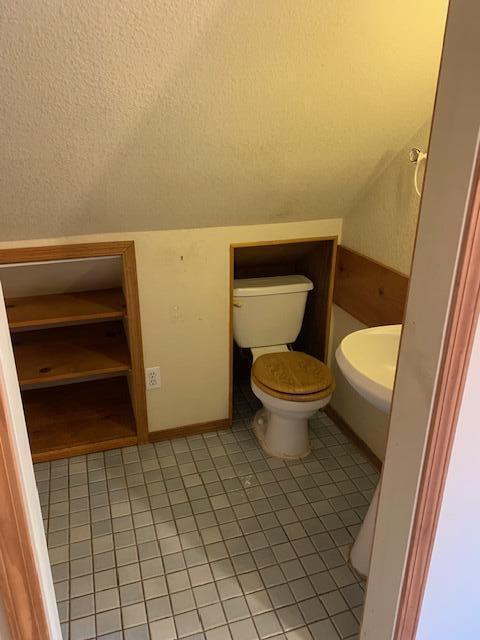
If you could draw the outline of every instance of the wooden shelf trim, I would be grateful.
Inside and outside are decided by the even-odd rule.
[[[135,420],[130,399],[127,381],[123,378],[115,378],[47,388],[23,391],[22,395],[33,460],[37,462],[49,460],[119,447],[129,446],[137,442]]]
[[[12,338],[18,375],[21,387],[41,383],[52,383],[94,376],[123,374],[130,370],[130,355],[122,322],[116,321],[76,326],[72,326],[15,333]]]
[[[119,319],[126,316],[126,304],[122,289],[111,289],[53,294],[7,299],[6,304],[7,315],[10,329],[14,330],[50,326],[58,324],[76,324],[98,320]]]

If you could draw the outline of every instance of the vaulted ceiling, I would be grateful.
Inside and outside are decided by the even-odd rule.
[[[47,0],[43,3],[21,0],[0,5],[0,239],[24,239],[98,232],[236,225],[345,216],[360,192],[431,115],[447,0],[216,0]]]

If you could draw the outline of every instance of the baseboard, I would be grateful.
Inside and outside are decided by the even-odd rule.
[[[193,424],[167,429],[149,432],[148,442],[156,442],[158,441],[190,436],[217,430],[228,429],[233,421],[229,418],[219,420]]]
[[[327,415],[339,428],[365,455],[372,464],[380,471],[382,468],[382,463],[376,455],[368,446],[354,431],[351,427],[338,413],[330,404],[323,409]]]

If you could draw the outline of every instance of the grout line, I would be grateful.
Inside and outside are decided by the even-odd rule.
[[[213,575],[212,566],[217,560],[210,559],[208,547],[220,543],[224,545],[227,556],[218,560],[226,560],[233,564],[233,559],[242,556],[252,559],[252,568],[239,574],[235,568],[233,577],[241,585],[239,577],[254,571],[259,577],[259,583],[265,591],[269,592],[261,570],[276,566],[283,577],[284,583],[289,589],[293,580],[303,578],[313,591],[313,597],[321,600],[324,594],[318,594],[311,579],[311,575],[306,573],[302,561],[304,555],[300,555],[300,550],[293,544],[297,541],[288,537],[289,525],[302,523],[302,506],[311,508],[312,502],[325,500],[333,512],[321,515],[313,509],[311,515],[304,515],[303,519],[314,518],[324,525],[322,517],[335,516],[341,521],[340,529],[350,533],[359,523],[352,525],[345,524],[340,515],[345,512],[350,512],[361,518],[371,496],[375,480],[375,471],[368,468],[368,462],[340,432],[337,426],[324,415],[313,418],[312,433],[314,444],[311,459],[299,461],[275,462],[265,457],[258,444],[253,438],[248,419],[247,410],[243,411],[242,406],[249,407],[248,414],[253,413],[257,409],[246,399],[244,403],[235,403],[236,407],[240,406],[241,414],[237,420],[238,426],[234,426],[230,432],[202,434],[169,442],[169,447],[164,443],[142,445],[137,447],[127,447],[118,451],[118,455],[112,454],[106,457],[102,454],[106,490],[95,495],[101,495],[105,492],[112,525],[111,535],[114,547],[112,552],[114,558],[117,583],[116,589],[120,594],[119,571],[113,526],[114,519],[111,510],[113,497],[122,498],[119,502],[127,502],[129,506],[129,514],[120,517],[127,517],[131,519],[133,540],[138,553],[139,543],[138,531],[146,527],[152,527],[159,555],[152,559],[161,558],[163,571],[162,576],[167,585],[167,595],[172,617],[176,625],[176,617],[173,611],[172,594],[168,587],[167,573],[161,550],[161,540],[157,536],[157,523],[152,519],[152,524],[136,528],[134,515],[146,512],[152,513],[158,508],[169,508],[175,528],[174,536],[180,540],[180,534],[177,526],[178,520],[191,516],[196,527],[194,531],[199,537],[200,544],[192,549],[201,549],[205,556],[205,565],[209,567]],[[251,545],[252,537],[258,534],[266,536],[267,532],[275,528],[279,529],[294,552],[294,557],[288,560],[281,560],[273,552],[271,560],[273,564],[263,565],[262,551],[269,549],[276,544],[258,549]],[[97,465],[93,470],[89,468],[88,461],[94,459],[87,456],[71,458],[67,467],[67,492],[69,505],[67,517],[69,536],[71,528],[70,491],[71,485],[70,462],[84,460],[86,468],[86,484],[89,516],[90,540],[90,557],[92,561],[92,582],[95,574],[94,567],[93,536],[92,505],[90,499],[90,489],[95,482],[102,482],[101,478],[91,483],[92,472],[100,470]],[[318,532],[305,529],[301,540],[309,540],[314,549],[313,553],[322,558],[323,551],[319,551],[312,539],[317,535],[325,534],[330,540],[331,548],[324,551],[335,551],[343,556],[344,545],[338,543],[331,535],[336,529],[328,529],[324,526],[323,530]],[[152,482],[164,482],[164,491],[158,495],[165,496],[166,507],[153,507],[152,502],[153,497],[148,490],[150,484],[147,480],[148,473],[157,470],[150,467],[152,459],[157,466],[159,479],[152,480]],[[294,561],[299,562],[305,575],[288,580],[285,570],[285,563]],[[279,510],[289,509],[294,519],[293,521],[280,521],[277,517],[275,504],[281,496],[285,504]],[[179,556],[184,564],[189,586],[195,601],[194,590],[190,577],[189,569],[198,565],[187,566],[185,554],[190,549],[185,549],[180,541]],[[52,471],[49,467],[48,490],[48,507],[46,511],[46,531],[49,531],[51,516]],[[342,590],[333,577],[336,569],[345,565],[337,565],[337,567],[327,567],[319,572],[330,576],[336,587],[327,593],[338,593],[344,598]],[[217,527],[221,535],[221,540],[209,543],[201,532],[211,526]],[[240,535],[236,535],[232,538],[225,538],[221,526],[234,522],[239,527]],[[235,539],[244,541],[245,549],[242,553],[233,555],[227,543]],[[214,578],[211,584],[213,585],[229,629],[232,625],[227,619],[224,603],[219,594],[217,584],[219,580]],[[285,606],[297,606],[304,625],[309,626],[299,606],[305,599],[299,600],[297,595],[293,592],[294,604]],[[186,501],[172,502],[171,493],[180,490],[185,492]],[[227,520],[217,518],[217,510],[229,508],[233,515]],[[193,512],[193,504],[197,501],[203,501],[210,508],[206,511]],[[258,531],[253,531],[239,526],[242,520],[251,519]],[[173,456],[174,466],[162,466],[163,451],[167,451],[166,455]],[[228,506],[217,509],[214,506],[216,496],[224,496]],[[366,501],[366,505],[358,504],[358,497],[353,505],[347,497],[351,495],[359,495]],[[148,626],[147,604],[144,581],[141,575],[143,601]],[[122,474],[108,478],[108,470],[118,467],[122,467]],[[184,479],[197,474],[199,483],[187,486]],[[68,580],[69,588],[72,582],[70,551],[71,544],[69,539],[69,549],[68,566],[70,574]],[[248,505],[251,514],[241,518],[241,505]],[[142,482],[129,485],[128,478],[138,474]],[[180,505],[190,505],[190,515],[181,515]],[[206,528],[202,522],[204,513],[212,518],[212,523]],[[350,612],[355,618],[354,609],[359,607],[351,607],[348,601],[344,601],[347,607],[342,613]],[[127,475],[126,471],[129,464],[139,465],[135,472]],[[259,474],[270,473],[271,481],[264,483]],[[96,626],[96,615],[95,584],[93,581],[94,619]],[[328,486],[339,495],[327,495],[322,488]],[[142,487],[146,495],[137,497],[136,487]],[[273,607],[272,611],[278,620],[278,610],[284,607]],[[123,607],[119,604],[122,625],[124,629]],[[134,512],[141,504],[135,502],[145,500],[144,508]],[[192,465],[185,474],[181,471],[183,465]],[[317,483],[322,479],[316,475],[325,474],[324,480],[329,480],[321,484]],[[223,447],[223,451],[218,451],[218,455],[213,454],[217,446]],[[294,494],[304,498],[306,502],[296,500]],[[242,585],[241,588],[242,598],[246,599],[246,594]],[[253,613],[248,617],[256,627]],[[362,583],[356,581],[352,584],[358,584],[360,589],[364,590]],[[272,523],[264,520],[269,516],[273,516]],[[312,463],[317,463],[313,470],[307,466]],[[270,493],[263,489],[272,484]],[[318,495],[309,497],[309,493],[317,491]],[[200,608],[197,604],[194,610],[199,615]],[[336,614],[328,617],[336,627],[333,618]],[[141,568],[141,560],[138,554],[138,567]],[[71,611],[69,611],[69,623],[71,623]],[[118,480],[123,479],[123,488]],[[205,631],[205,626],[201,620],[201,626]],[[311,477],[312,485],[306,480]],[[71,590],[68,597],[71,604]],[[249,487],[245,486],[245,482],[250,482]],[[268,511],[263,510],[263,506],[268,507]],[[349,482],[350,486],[341,485]],[[215,475],[208,472],[215,471]],[[175,447],[174,442],[179,444]],[[265,501],[264,505],[259,503]]]

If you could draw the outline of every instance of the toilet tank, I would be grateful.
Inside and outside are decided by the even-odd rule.
[[[308,292],[313,288],[313,284],[307,277],[299,275],[238,279],[234,279],[233,300],[233,335],[238,346],[246,348],[289,344],[296,340],[301,329]]]

